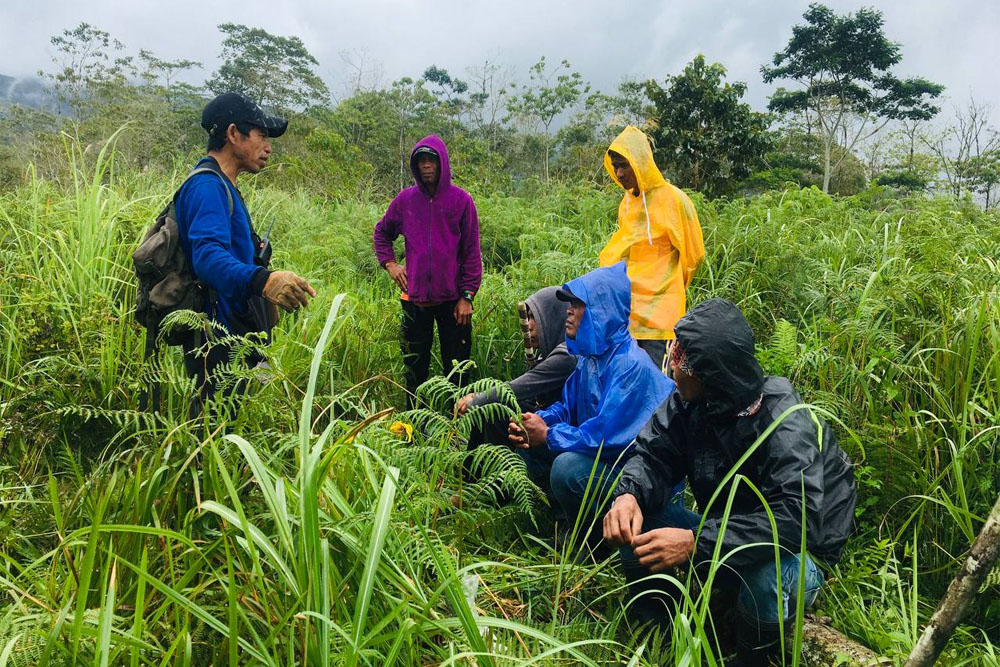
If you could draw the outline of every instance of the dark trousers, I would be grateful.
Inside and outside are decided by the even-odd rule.
[[[217,398],[234,399],[230,405],[220,406],[221,413],[228,416],[235,412],[239,399],[248,392],[249,384],[247,378],[237,378],[223,370],[223,366],[233,361],[234,351],[231,345],[213,342],[205,349],[203,336],[198,335],[183,344],[185,370],[188,377],[195,379],[196,394],[189,408],[189,418],[198,418],[204,411],[205,405],[210,399]],[[252,352],[240,361],[243,366],[251,368],[264,361],[264,357],[256,352]],[[229,404],[228,400],[219,403]]]
[[[453,363],[468,360],[471,354],[472,331],[471,324],[459,327],[454,318],[455,301],[445,302],[435,306],[423,307],[404,300],[401,304],[403,308],[401,346],[405,367],[405,380],[410,406],[414,405],[416,390],[428,378],[435,323],[437,327],[444,375],[449,375],[452,382],[459,386],[464,386],[468,374],[452,373]]]
[[[660,339],[642,339],[637,341],[639,347],[645,351],[656,366],[664,371],[664,362],[669,341]]]
[[[771,665],[769,658],[780,656],[780,626],[793,620],[796,614],[800,568],[804,571],[804,604],[807,609],[814,603],[824,582],[823,572],[807,553],[802,567],[801,554],[786,551],[780,558],[781,596],[778,595],[778,570],[773,559],[766,559],[741,571],[720,570],[712,595],[714,607],[731,611],[734,624],[736,645],[739,655],[739,665]],[[651,573],[640,565],[631,547],[620,547],[621,561],[632,598],[628,612],[638,621],[665,624],[670,621],[681,592],[672,581],[650,577]],[[675,502],[668,502],[659,511],[646,513],[643,518],[642,533],[666,527],[687,529],[697,532],[702,516]],[[709,557],[698,553],[699,561]]]

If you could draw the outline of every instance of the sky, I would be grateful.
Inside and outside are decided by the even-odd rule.
[[[512,67],[515,80],[526,81],[529,66],[545,55],[549,63],[565,59],[596,88],[610,93],[624,77],[660,79],[679,72],[698,52],[726,66],[730,80],[748,83],[746,102],[763,111],[774,86],[763,84],[759,68],[784,46],[809,3],[805,0],[619,0],[613,3],[590,0],[435,0],[365,0],[350,2],[331,0],[245,0],[238,2],[118,0],[59,1],[55,0],[0,0],[0,74],[28,76],[53,67],[50,37],[86,21],[106,31],[126,45],[126,53],[137,54],[142,47],[167,60],[189,58],[205,64],[192,78],[201,83],[218,65],[221,37],[216,25],[227,22],[244,23],[279,35],[298,36],[320,63],[318,70],[336,98],[348,91],[353,72],[342,55],[380,74],[383,85],[404,76],[418,77],[431,63],[467,79],[466,69],[488,60]],[[944,107],[966,103],[970,95],[993,106],[994,118],[1000,116],[1000,86],[996,86],[996,71],[1000,61],[1000,3],[995,0],[898,0],[866,3],[826,0],[837,13],[855,12],[860,6],[873,6],[884,13],[886,36],[902,45],[903,60],[894,72],[901,76],[922,76],[946,86]]]

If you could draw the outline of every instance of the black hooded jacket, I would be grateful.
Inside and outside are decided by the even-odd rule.
[[[697,306],[678,322],[675,332],[693,372],[705,387],[704,401],[686,404],[675,391],[661,406],[636,438],[636,453],[626,465],[615,495],[632,494],[647,514],[663,505],[671,488],[687,477],[699,507],[707,515],[695,547],[699,560],[710,559],[719,541],[727,564],[737,570],[773,557],[773,546],[745,549],[731,553],[739,546],[757,543],[773,544],[774,536],[766,510],[758,497],[744,481],[738,485],[727,525],[722,532],[722,519],[734,478],[728,480],[709,508],[709,501],[732,468],[759,438],[787,410],[803,402],[787,378],[764,376],[754,354],[754,336],[738,307],[722,299],[712,299]],[[804,498],[808,553],[829,565],[838,561],[852,528],[856,494],[852,463],[837,443],[831,427],[805,408],[790,412],[737,470],[761,492],[774,516],[779,544],[784,552],[800,552]],[[754,415],[738,416],[761,398],[760,408]]]

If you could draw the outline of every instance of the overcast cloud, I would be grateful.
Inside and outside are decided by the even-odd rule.
[[[730,79],[748,83],[747,101],[762,110],[772,89],[761,81],[760,67],[784,46],[809,3],[805,0],[744,1],[704,0],[677,1],[623,0],[616,2],[553,0],[464,1],[370,0],[339,2],[312,0],[213,2],[184,0],[170,2],[94,0],[79,2],[1,0],[0,13],[0,74],[22,76],[53,67],[50,37],[85,21],[107,31],[126,45],[128,54],[145,47],[164,59],[190,58],[205,63],[194,79],[200,83],[217,67],[221,38],[216,26],[227,21],[257,26],[279,35],[298,35],[320,63],[319,71],[336,96],[345,92],[351,73],[339,54],[365,51],[370,63],[380,63],[385,84],[403,76],[418,77],[427,65],[435,64],[458,76],[487,58],[514,66],[517,79],[526,80],[528,67],[544,54],[550,62],[565,58],[597,88],[611,92],[623,77],[660,78],[678,71],[699,52],[727,66]],[[990,0],[899,0],[873,4],[885,14],[886,34],[903,46],[903,61],[896,71],[900,76],[919,75],[945,85],[950,98],[963,104],[971,93],[979,101],[992,104],[995,119],[1000,113],[1000,95],[995,78],[1000,56],[1000,3]],[[826,3],[842,14],[869,3],[830,0]]]

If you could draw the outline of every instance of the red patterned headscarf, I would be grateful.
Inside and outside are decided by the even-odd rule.
[[[689,375],[694,375],[693,369],[687,359],[685,353],[679,340],[675,339],[671,345],[670,358],[670,363],[675,369],[679,369]]]

